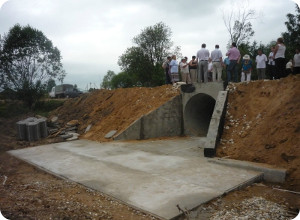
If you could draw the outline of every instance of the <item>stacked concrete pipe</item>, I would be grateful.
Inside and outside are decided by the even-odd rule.
[[[16,123],[17,127],[17,131],[18,137],[19,140],[34,141],[41,140],[39,139],[44,138],[48,136],[46,118],[41,118],[29,117],[29,118],[19,121]]]

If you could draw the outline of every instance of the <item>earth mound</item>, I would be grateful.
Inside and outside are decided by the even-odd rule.
[[[249,83],[241,83],[229,84],[228,88],[229,90],[227,109],[223,134],[221,141],[217,149],[217,156],[241,160],[264,163],[288,169],[288,180],[289,188],[300,189],[300,171],[299,173],[300,162],[300,75],[291,75],[287,77],[279,80],[265,81],[252,81]]]
[[[81,134],[81,138],[102,142],[112,140],[104,138],[109,131],[116,130],[118,134],[128,127],[132,123],[143,115],[148,113],[157,108],[172,98],[180,94],[180,90],[169,85],[160,86],[160,87],[150,88],[141,87],[129,88],[122,88],[114,90],[97,90],[89,94],[85,94],[77,98],[68,100],[60,107],[51,113],[52,116],[58,116],[60,124],[64,126],[68,122],[72,120],[78,120],[79,122],[78,132]],[[86,134],[85,132],[86,128],[91,124],[91,128]]]

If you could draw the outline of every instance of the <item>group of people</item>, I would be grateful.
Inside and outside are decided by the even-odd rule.
[[[176,83],[180,80],[179,71],[180,68],[181,81],[186,82],[187,84],[214,81],[222,82],[222,72],[224,68],[226,71],[226,81],[231,82],[231,81],[238,82],[238,72],[237,67],[240,62],[242,67],[241,74],[241,82],[251,80],[251,76],[253,64],[250,56],[246,53],[242,58],[240,52],[237,48],[237,44],[233,42],[230,49],[226,53],[227,57],[223,60],[222,53],[219,48],[219,45],[215,45],[215,49],[210,53],[208,49],[206,49],[206,44],[202,44],[201,49],[197,52],[197,56],[192,56],[192,60],[188,62],[187,57],[182,58],[180,64],[176,59],[176,55],[167,58],[163,65],[166,76],[166,84]],[[285,56],[286,46],[285,46],[282,38],[278,38],[276,45],[271,48],[271,51],[268,57],[264,54],[262,50],[258,48],[256,59],[255,57],[256,68],[258,79],[266,79],[266,69],[268,63],[270,79],[279,79],[286,76],[291,73],[296,74],[300,73],[300,56],[299,49],[296,49],[296,53],[293,58],[286,65],[285,60]]]

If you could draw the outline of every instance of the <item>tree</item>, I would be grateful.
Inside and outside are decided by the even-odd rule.
[[[24,81],[24,83],[22,86],[22,88],[17,91],[17,95],[19,99],[23,100],[28,106],[32,108],[36,102],[40,100],[44,95],[46,90],[46,84],[42,84],[40,80],[36,81],[38,82],[32,83],[27,82],[29,81]]]
[[[232,42],[235,42],[238,46],[243,43],[246,44],[250,38],[255,34],[254,30],[252,29],[252,25],[250,21],[256,18],[256,11],[254,10],[248,9],[248,4],[243,4],[245,5],[239,5],[237,11],[234,11],[234,7],[233,9],[231,9],[230,13],[226,15],[226,14],[223,10],[223,20],[226,28],[230,36],[230,40],[228,44],[231,45]]]
[[[56,86],[55,80],[51,78],[47,81],[47,89],[46,87],[47,92],[50,92],[54,86]]]
[[[19,90],[23,95],[27,90],[28,94],[25,97],[29,97],[33,90],[42,91],[45,86],[45,84],[50,78],[54,79],[56,78],[62,82],[66,74],[62,65],[60,52],[42,32],[29,26],[22,27],[18,24],[15,24],[3,38],[0,54],[0,87],[13,89],[18,92]],[[32,95],[32,100],[27,103],[29,104],[35,100],[33,93]]]
[[[143,53],[147,55],[150,61],[153,66],[158,62],[162,62],[164,58],[168,55],[173,44],[170,37],[172,33],[170,28],[162,22],[161,22],[151,26],[147,27],[144,29],[142,31],[139,35],[133,38],[133,42],[138,45],[138,46],[143,52]]]
[[[122,56],[120,56],[118,63],[121,67],[122,71],[127,73],[136,85],[147,86],[151,86],[152,84],[152,76],[154,73],[154,66],[151,62],[149,56],[143,52],[143,50],[139,47],[130,47],[132,48],[128,48]]]
[[[283,38],[286,46],[287,48],[286,52],[286,56],[289,60],[290,59],[293,57],[296,48],[300,48],[300,9],[298,5],[296,4],[295,3],[296,13],[295,15],[290,13],[288,14],[287,15],[288,21],[285,22],[285,24],[287,28],[287,32],[282,33]]]
[[[164,84],[164,72],[161,66],[164,60],[168,55],[173,54],[177,55],[180,54],[180,47],[173,47],[173,43],[171,40],[171,29],[166,25],[162,21],[153,26],[145,27],[140,34],[133,38],[133,41],[135,45],[127,49],[124,54],[119,57],[118,63],[122,71],[127,73],[133,81],[133,85],[150,86],[156,86]]]
[[[111,81],[111,85],[113,89],[122,88],[126,88],[133,87],[134,85],[134,81],[130,75],[126,72],[122,72],[118,74],[113,77]]]
[[[112,89],[111,81],[114,76],[116,75],[113,71],[109,70],[108,70],[106,75],[105,75],[101,84],[101,88],[106,89]]]

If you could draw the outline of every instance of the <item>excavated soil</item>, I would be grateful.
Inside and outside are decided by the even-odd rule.
[[[287,187],[296,190],[300,191],[300,95],[300,75],[290,76],[281,80],[263,81],[255,81],[248,83],[231,84],[228,86],[229,92],[226,117],[225,121],[224,130],[220,144],[217,149],[217,156],[262,163],[273,165],[288,169],[287,181]]]
[[[83,138],[101,142],[111,140],[104,137],[108,132],[114,130],[118,131],[116,135],[124,130],[132,123],[143,115],[148,113],[157,108],[172,98],[180,94],[179,88],[175,88],[170,85],[166,85],[154,88],[149,88],[141,87],[112,90],[98,90],[90,94],[86,94],[76,99],[71,99],[65,102],[64,105],[52,113],[52,116],[58,116],[60,124],[61,123],[63,127],[68,121],[75,120],[79,120],[79,133],[84,135],[80,137]],[[91,129],[86,133],[84,132],[89,125],[92,125]]]

